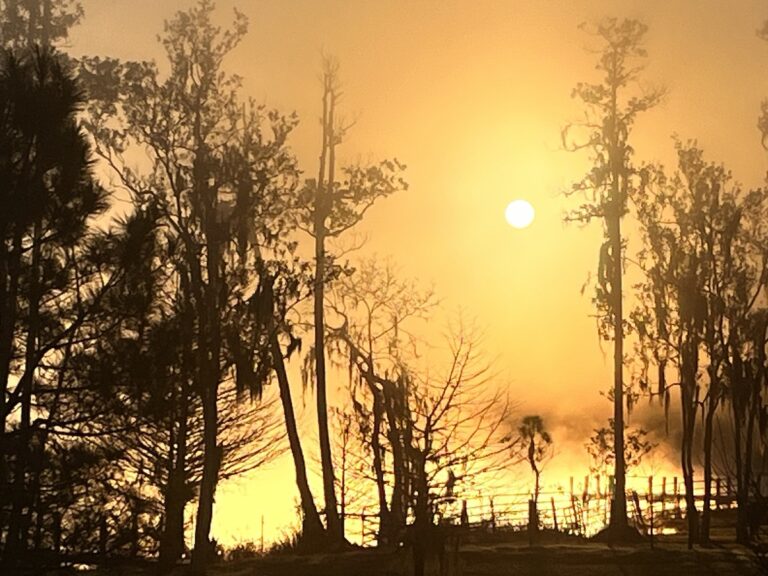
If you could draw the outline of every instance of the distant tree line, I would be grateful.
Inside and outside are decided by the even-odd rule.
[[[594,296],[600,337],[614,341],[615,377],[610,396],[614,400],[613,439],[616,496],[611,519],[613,536],[626,529],[624,418],[641,395],[662,400],[668,418],[681,418],[680,455],[685,487],[689,545],[710,542],[713,471],[735,478],[738,507],[737,536],[742,544],[750,540],[750,518],[764,509],[767,495],[759,479],[765,475],[768,452],[768,389],[766,353],[768,335],[768,188],[744,189],[723,165],[708,160],[696,142],[676,139],[677,164],[672,170],[657,164],[635,162],[632,131],[637,116],[662,102],[664,89],[637,88],[646,52],[643,44],[648,27],[634,20],[608,19],[592,30],[602,46],[596,69],[603,75],[599,83],[579,83],[573,95],[585,104],[586,121],[568,126],[562,136],[566,149],[588,151],[593,164],[588,173],[572,187],[571,193],[585,195],[588,200],[568,217],[582,223],[596,219],[603,223],[605,240],[601,247]],[[694,496],[695,467],[700,467],[704,482],[703,509],[699,514]],[[640,279],[628,290],[621,285],[627,265],[633,265]],[[768,104],[764,103],[758,123],[765,147],[768,131]],[[643,448],[643,430],[632,432],[633,452]],[[623,314],[623,302],[628,295],[634,298],[630,314]],[[633,339],[634,355],[629,356],[623,344],[627,336]],[[670,414],[672,394],[678,394],[677,415]],[[606,431],[597,430],[596,443],[607,443]],[[622,225],[640,230],[635,237],[622,232]],[[632,366],[631,378],[626,377],[625,365]]]

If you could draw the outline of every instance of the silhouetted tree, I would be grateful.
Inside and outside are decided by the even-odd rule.
[[[613,444],[613,421],[609,418],[608,425],[594,430],[589,442],[585,445],[591,460],[590,470],[594,473],[605,474],[613,467],[615,451]],[[625,425],[625,454],[624,459],[627,472],[639,466],[645,456],[658,446],[647,439],[648,432],[644,429]]]
[[[307,180],[302,190],[303,205],[307,207],[299,225],[315,238],[314,321],[314,344],[312,355],[315,366],[313,377],[316,392],[319,440],[323,477],[326,522],[330,538],[343,539],[335,489],[335,480],[328,422],[327,381],[325,339],[325,285],[335,271],[332,257],[327,251],[325,240],[339,236],[359,223],[375,201],[407,187],[400,175],[405,167],[396,160],[385,160],[376,165],[346,167],[341,170],[343,179],[337,180],[336,152],[348,129],[339,119],[337,106],[341,96],[338,77],[338,64],[329,57],[323,60],[322,141],[317,179]]]
[[[175,270],[168,257],[145,250],[141,261],[146,264],[135,283],[126,286],[127,290],[113,295],[112,329],[104,332],[91,353],[80,361],[79,379],[94,382],[106,380],[102,386],[121,399],[119,407],[103,400],[110,418],[99,428],[104,430],[106,444],[115,451],[125,478],[142,478],[142,485],[137,487],[135,497],[143,503],[156,527],[147,539],[151,547],[143,552],[159,551],[161,565],[166,567],[177,561],[184,551],[185,508],[199,489],[204,461],[203,416],[200,398],[195,395],[191,369],[194,365],[191,336],[192,310],[181,292],[170,299],[168,275],[173,276]],[[281,422],[274,411],[276,398],[267,402],[243,403],[232,377],[221,382],[217,400],[219,437],[221,448],[220,478],[225,479],[251,470],[279,455],[282,450]],[[119,310],[131,301],[144,301],[132,314]],[[116,483],[118,489],[127,485],[123,481]]]
[[[55,45],[68,38],[70,28],[80,22],[83,15],[83,9],[81,3],[77,0],[1,0],[0,5],[0,41],[5,47],[20,48],[29,48],[35,45],[46,46]]]
[[[0,204],[4,207],[0,216],[0,421],[0,445],[13,447],[14,470],[12,487],[1,491],[12,500],[5,545],[6,556],[16,555],[26,547],[30,505],[30,461],[35,431],[33,423],[35,390],[43,363],[48,368],[62,360],[67,343],[96,307],[115,279],[103,271],[91,257],[94,247],[90,227],[91,220],[105,211],[107,193],[92,179],[90,150],[75,117],[83,99],[72,76],[52,51],[40,49],[30,52],[4,54],[0,74],[0,107],[3,111],[3,124],[0,128],[0,168],[3,185],[0,191]],[[3,483],[8,481],[8,452],[4,450],[0,473]]]
[[[417,345],[412,325],[414,321],[424,320],[436,304],[433,291],[420,289],[412,282],[398,279],[393,264],[378,264],[375,258],[360,261],[352,274],[345,274],[333,282],[328,307],[331,319],[328,328],[329,345],[333,357],[349,369],[351,398],[364,436],[361,440],[370,452],[379,509],[379,532],[377,540],[381,546],[398,543],[406,523],[410,482],[406,435],[409,422],[407,413],[408,397],[404,381],[397,376],[404,373],[404,366]]]
[[[459,497],[463,486],[488,480],[489,475],[509,466],[509,456],[517,451],[520,441],[518,436],[504,431],[509,419],[510,404],[504,393],[492,383],[487,365],[482,361],[477,334],[460,325],[448,338],[448,360],[441,373],[412,371],[402,377],[408,398],[406,437],[413,495],[412,509],[413,525],[414,574],[423,576],[427,550],[434,535],[435,516],[441,504]]]
[[[340,517],[346,533],[347,519],[351,511],[365,510],[369,506],[375,505],[372,498],[370,466],[370,454],[365,443],[369,435],[366,428],[368,419],[362,419],[354,407],[332,407],[332,437],[334,441],[334,466],[338,473],[336,480],[336,487],[339,497]]]
[[[221,385],[230,375],[238,388],[256,399],[282,361],[282,353],[274,347],[276,303],[302,288],[302,278],[293,275],[295,245],[287,240],[295,200],[296,164],[284,145],[296,119],[238,100],[239,78],[225,73],[222,62],[247,31],[246,17],[236,10],[233,28],[223,31],[212,23],[213,1],[201,0],[191,9],[180,12],[167,23],[162,42],[168,56],[169,72],[163,79],[155,66],[93,59],[83,67],[96,79],[94,92],[105,99],[99,105],[121,124],[116,130],[110,116],[94,114],[89,120],[102,159],[116,169],[121,181],[139,203],[151,201],[157,208],[163,233],[174,246],[173,260],[177,281],[193,311],[194,390],[202,405],[204,455],[195,526],[194,570],[201,571],[213,555],[209,536],[215,491],[221,473],[222,451],[218,398]],[[145,149],[152,161],[151,173],[142,175],[130,170],[122,155],[135,146]],[[111,90],[108,78],[118,77],[117,89]]]
[[[752,518],[755,513],[760,517],[760,510],[764,505],[764,497],[761,493],[761,474],[764,464],[766,445],[765,437],[768,418],[768,380],[766,376],[767,363],[765,350],[768,343],[768,312],[762,307],[741,317],[737,329],[739,335],[728,342],[730,353],[726,363],[726,372],[729,384],[726,398],[730,404],[733,448],[729,450],[734,466],[736,478],[737,516],[736,533],[738,542],[746,544],[755,536]],[[768,215],[763,212],[760,217],[764,218]]]
[[[540,478],[542,466],[551,455],[552,447],[552,439],[549,433],[546,429],[542,418],[537,415],[530,415],[523,418],[518,429],[518,433],[524,446],[527,461],[534,475],[535,480],[534,485],[533,500],[536,507],[538,506],[538,501],[540,490]]]
[[[662,96],[662,91],[654,90],[633,94],[631,89],[643,67],[635,62],[647,56],[643,44],[647,26],[635,20],[619,20],[612,18],[597,24],[595,32],[602,45],[596,69],[604,75],[601,83],[578,83],[572,94],[586,105],[586,121],[566,126],[561,136],[566,149],[574,151],[584,149],[590,152],[593,165],[583,179],[573,185],[569,194],[585,194],[588,201],[569,215],[568,220],[586,223],[598,218],[603,225],[605,240],[601,247],[596,289],[593,301],[598,311],[600,337],[614,340],[614,390],[615,480],[616,488],[610,521],[614,534],[620,536],[627,525],[624,450],[624,390],[623,363],[624,359],[623,264],[623,238],[620,225],[628,209],[627,201],[636,191],[636,170],[632,163],[631,131],[637,116],[657,104]]]
[[[306,463],[297,424],[288,374],[285,359],[298,347],[298,341],[289,333],[289,341],[285,354],[280,339],[281,333],[278,329],[275,321],[271,338],[271,349],[276,377],[278,382],[288,438],[294,466],[295,477],[300,497],[300,504],[302,515],[302,543],[306,550],[316,549],[323,546],[326,534],[309,485]]]
[[[759,227],[749,223],[764,214],[764,192],[757,190],[744,195],[732,182],[730,174],[721,166],[705,162],[701,150],[694,144],[678,145],[678,172],[669,180],[661,171],[649,169],[645,196],[637,206],[644,244],[638,258],[647,278],[640,286],[641,309],[632,316],[641,341],[648,344],[643,353],[644,359],[658,367],[657,394],[664,396],[668,407],[670,387],[677,385],[680,389],[682,424],[681,451],[689,524],[689,546],[697,540],[699,529],[694,497],[693,462],[695,421],[700,407],[703,412],[704,438],[704,517],[702,539],[708,541],[712,471],[712,452],[715,414],[729,390],[745,381],[742,374],[743,358],[755,336],[750,327],[755,317],[757,298],[764,283],[765,267],[765,240]],[[746,430],[752,430],[759,407],[759,397],[738,407],[738,427],[746,423]],[[679,382],[667,383],[667,367],[677,368]],[[740,432],[736,432],[737,459],[741,457]],[[761,385],[750,376],[749,390]]]

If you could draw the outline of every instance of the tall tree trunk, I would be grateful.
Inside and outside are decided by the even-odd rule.
[[[393,464],[393,482],[389,510],[392,537],[396,539],[406,524],[406,520],[408,473],[405,448],[407,444],[401,429],[401,420],[406,415],[401,413],[405,408],[405,404],[398,401],[397,391],[390,381],[383,388],[384,405],[388,422],[388,438],[392,452]]]
[[[188,499],[187,490],[187,463],[189,424],[189,401],[194,389],[193,377],[195,364],[194,341],[195,326],[194,319],[194,308],[192,304],[191,277],[183,266],[180,272],[180,284],[183,297],[182,312],[182,324],[181,361],[179,373],[179,390],[174,386],[173,390],[175,398],[171,431],[171,447],[175,449],[175,458],[172,452],[169,462],[169,476],[164,499],[164,515],[165,521],[159,548],[159,562],[162,569],[167,570],[181,558],[185,550],[184,513]],[[173,438],[173,431],[178,427],[175,442]]]
[[[710,397],[707,403],[707,410],[705,415],[703,447],[704,457],[703,467],[704,485],[703,506],[700,530],[700,540],[702,544],[710,544],[711,506],[712,492],[711,488],[712,480],[712,458],[713,428],[714,418],[717,407],[717,403],[715,399],[711,397],[712,391],[710,387]]]
[[[614,383],[613,387],[614,401],[614,464],[615,491],[611,511],[610,526],[615,529],[622,529],[627,526],[626,481],[626,472],[624,446],[624,423],[623,348],[623,272],[621,222],[624,208],[623,187],[620,182],[627,179],[624,151],[619,139],[618,128],[618,86],[615,80],[611,87],[611,126],[609,158],[611,174],[611,196],[606,222],[611,254],[610,292],[614,341]],[[613,69],[617,68],[617,57],[614,51],[613,58]]]
[[[377,541],[380,546],[385,546],[391,544],[392,534],[392,526],[390,520],[390,513],[387,501],[386,489],[386,485],[381,454],[382,449],[380,441],[383,411],[381,391],[377,389],[375,385],[371,384],[370,388],[373,395],[373,426],[371,432],[371,446],[379,509],[379,528]]]
[[[316,239],[316,275],[314,303],[316,374],[316,393],[319,437],[326,519],[329,536],[333,538],[342,539],[340,520],[338,514],[338,506],[335,491],[335,478],[329,429],[327,397],[324,331],[324,283],[325,269],[324,236],[321,232]]]
[[[204,207],[202,215],[206,244],[206,283],[198,282],[198,294],[203,294],[197,299],[198,317],[202,327],[198,344],[202,379],[200,383],[204,425],[203,438],[203,466],[195,529],[195,539],[192,561],[193,570],[202,573],[213,556],[210,533],[215,495],[222,456],[218,440],[218,386],[220,378],[221,334],[220,314],[221,286],[220,268],[221,262],[221,234],[217,222],[217,191],[208,181],[209,174],[205,165],[206,159],[205,149],[201,146],[195,161],[194,174],[196,184],[199,188]]]
[[[178,406],[172,426],[178,425],[178,431],[172,444],[175,448],[175,454],[171,454],[168,483],[164,497],[164,510],[165,522],[160,544],[159,557],[160,565],[166,569],[176,563],[181,557],[184,551],[184,512],[186,504],[186,461],[188,428],[187,424],[188,416],[188,386],[184,383],[178,399]],[[182,369],[182,381],[186,383],[186,371]]]
[[[321,544],[324,540],[324,529],[309,486],[305,461],[297,426],[289,382],[282,351],[277,334],[274,330],[271,339],[271,349],[277,377],[281,401],[284,413],[287,433],[291,454],[293,458],[296,481],[300,496],[300,502],[303,515],[302,522],[303,534],[310,546]]]
[[[213,515],[213,507],[221,457],[221,450],[217,442],[217,429],[218,415],[215,388],[206,386],[203,396],[203,445],[204,449],[203,468],[195,527],[195,539],[192,557],[193,573],[204,573],[207,566],[214,556],[214,552],[210,538],[210,531]]]
[[[36,529],[34,543],[35,552],[40,550],[42,541],[45,518],[49,511],[44,501],[41,491],[42,476],[46,466],[45,452],[51,429],[47,427],[40,430],[38,434],[38,442],[36,446],[36,456],[31,483],[32,487],[31,493],[35,496],[34,507],[36,518]],[[49,422],[55,422],[61,405],[61,398],[64,391],[65,380],[72,354],[72,350],[77,334],[77,330],[72,330],[67,339],[64,350],[62,361],[58,369],[56,389],[50,403],[50,409],[48,415]],[[53,539],[55,544],[56,538],[57,522],[60,522],[60,511],[53,509],[51,516],[51,520],[53,524]],[[53,551],[58,555],[58,550]]]
[[[731,402],[732,406],[734,439],[734,448],[736,471],[736,493],[737,507],[736,530],[736,539],[738,543],[746,545],[749,539],[748,530],[747,500],[744,496],[745,492],[744,465],[742,454],[742,434],[744,423],[742,420],[742,411],[739,406],[738,400],[735,397]]]
[[[333,128],[334,116],[334,98],[330,77],[326,76],[323,100],[323,144],[314,210],[315,254],[316,268],[315,272],[314,315],[315,363],[316,394],[320,451],[322,471],[326,521],[329,536],[340,541],[344,537],[338,512],[338,507],[335,489],[335,479],[329,430],[328,414],[325,348],[324,295],[326,268],[325,238],[330,196],[333,192],[334,180],[334,151],[335,145]],[[327,161],[329,173],[325,174]]]
[[[416,450],[414,456],[416,499],[414,510],[414,532],[412,538],[414,570],[414,576],[424,576],[430,540],[432,521],[430,513],[429,490],[426,467],[426,455],[428,448],[423,453]],[[429,445],[429,435],[425,436],[425,442]]]
[[[720,403],[722,389],[720,382],[721,350],[717,343],[717,335],[715,323],[715,314],[709,313],[706,320],[706,349],[709,360],[708,374],[709,384],[705,407],[704,433],[703,444],[704,460],[703,464],[704,492],[702,518],[700,529],[700,540],[702,544],[709,545],[710,541],[712,485],[712,454],[714,434],[714,418]],[[711,236],[706,245],[709,253],[714,253]],[[714,281],[710,280],[709,292],[713,294],[717,292],[717,286],[712,286]]]
[[[614,347],[614,384],[613,388],[614,402],[614,464],[615,491],[611,511],[610,525],[614,528],[623,528],[627,526],[626,480],[626,474],[624,440],[624,414],[623,405],[624,401],[623,378],[623,313],[622,290],[622,243],[620,227],[620,218],[621,210],[618,198],[615,197],[608,225],[612,264],[611,292],[613,315]],[[618,189],[613,192],[618,195]]]
[[[698,540],[698,512],[696,508],[694,487],[693,446],[697,408],[696,385],[696,380],[698,368],[698,340],[695,335],[692,319],[683,319],[684,324],[687,324],[685,341],[681,353],[680,389],[681,395],[682,431],[681,462],[685,488],[686,513],[688,524],[688,548],[691,549]]]
[[[0,273],[3,277],[0,281],[0,437],[6,433],[7,413],[11,410],[6,405],[14,340],[16,322],[18,311],[18,294],[21,266],[22,236],[21,231],[15,231],[10,254],[4,253],[0,263]]]
[[[746,425],[746,433],[744,463],[744,480],[742,483],[742,489],[743,493],[739,507],[743,501],[746,512],[747,543],[752,540],[755,535],[751,531],[752,526],[750,520],[752,506],[754,502],[751,498],[753,477],[752,479],[753,461],[754,433],[757,421],[757,412],[760,407],[760,397],[756,381],[753,385],[753,394],[750,399],[750,403]]]
[[[687,423],[683,423],[686,428],[683,432],[683,448],[681,452],[682,466],[685,490],[686,515],[688,526],[688,548],[691,550],[698,539],[698,512],[696,508],[695,497],[694,474],[692,460],[692,444],[693,439]]]
[[[190,303],[190,288],[188,275],[182,271],[181,278],[182,294],[184,295],[182,333],[181,367],[179,372],[180,392],[176,398],[172,431],[177,424],[176,442],[171,442],[171,446],[175,446],[175,457],[170,460],[169,480],[165,500],[165,524],[160,544],[159,559],[162,568],[167,569],[178,561],[184,553],[185,546],[184,527],[184,513],[187,501],[186,476],[188,441],[189,396],[192,392],[192,374],[190,370],[195,363],[192,338],[194,333],[193,309]]]

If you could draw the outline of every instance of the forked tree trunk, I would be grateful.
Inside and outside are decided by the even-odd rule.
[[[200,262],[191,262],[191,270],[198,271],[197,277],[192,279],[192,287],[195,292],[196,309],[199,325],[198,356],[200,396],[202,401],[203,415],[203,465],[195,527],[195,539],[192,557],[193,572],[203,573],[214,554],[210,533],[215,495],[222,458],[221,448],[218,443],[218,387],[221,374],[220,360],[222,346],[220,316],[221,271],[221,234],[216,219],[218,198],[216,189],[212,188],[208,180],[209,174],[206,165],[206,153],[201,144],[193,169],[195,183],[202,206],[202,222],[205,238],[205,256],[206,282],[202,281],[199,271]],[[195,132],[199,134],[200,117],[198,112]]]
[[[389,509],[391,538],[395,544],[406,525],[406,516],[408,484],[408,469],[405,450],[406,442],[401,426],[401,421],[405,415],[401,413],[405,408],[404,404],[398,400],[398,392],[392,382],[387,382],[383,389],[384,405],[389,424],[388,429],[388,438],[392,452],[394,478]]]
[[[194,574],[203,574],[209,563],[214,559],[215,551],[210,540],[210,529],[212,521],[215,494],[221,458],[221,449],[217,442],[217,432],[218,412],[216,400],[215,389],[211,388],[205,390],[202,398],[203,410],[203,446],[204,450],[202,479],[201,477],[199,500],[196,517],[194,547],[192,555],[192,566]]]
[[[314,312],[315,374],[318,427],[327,531],[330,538],[341,541],[344,537],[338,511],[338,505],[335,490],[335,478],[329,429],[327,397],[327,382],[325,350],[324,293],[326,269],[326,254],[325,250],[326,230],[330,199],[334,184],[335,143],[334,126],[334,97],[330,76],[326,75],[323,98],[323,145],[320,158],[320,166],[314,208],[315,259]]]
[[[391,545],[392,527],[389,507],[387,502],[386,485],[381,454],[381,446],[380,441],[383,411],[381,392],[371,383],[370,388],[373,395],[373,426],[371,432],[371,447],[379,510],[379,526],[377,542],[381,546]]]

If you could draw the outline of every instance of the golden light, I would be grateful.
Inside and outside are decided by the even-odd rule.
[[[505,215],[507,222],[513,227],[517,229],[522,229],[528,227],[532,222],[535,215],[535,211],[533,207],[528,201],[522,199],[518,199],[511,202],[506,208]]]

